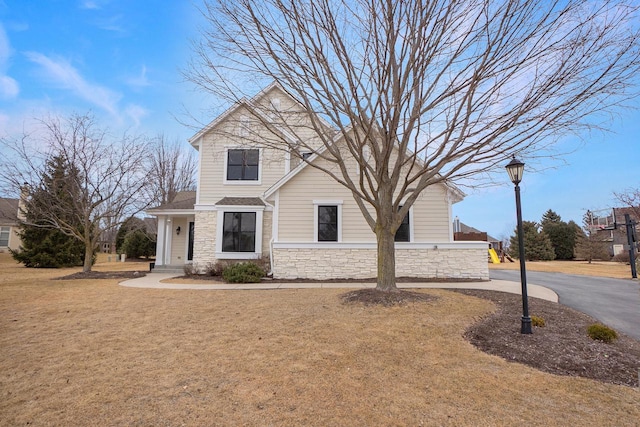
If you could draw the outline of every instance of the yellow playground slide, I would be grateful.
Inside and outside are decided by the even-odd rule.
[[[491,260],[491,262],[495,264],[499,264],[500,262],[500,260],[495,250],[496,249],[491,248],[489,249],[488,249]]]

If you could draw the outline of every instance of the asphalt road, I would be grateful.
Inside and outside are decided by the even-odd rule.
[[[640,282],[636,280],[614,279],[598,277],[527,271],[527,283],[545,286],[556,292],[559,298],[559,302],[589,315],[620,332],[640,340]],[[490,270],[491,279],[501,280],[520,281],[520,272],[508,270]]]

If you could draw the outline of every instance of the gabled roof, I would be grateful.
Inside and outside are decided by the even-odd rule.
[[[195,134],[187,141],[193,145],[201,137],[213,129],[241,107],[246,105],[250,102],[246,97],[242,97],[230,107]],[[277,81],[274,81],[250,99],[254,100],[258,99],[276,87],[295,100]]]
[[[326,145],[322,145],[319,149],[308,158],[307,161],[303,161],[295,168],[285,175],[271,186],[270,188],[265,191],[264,195],[265,199],[272,195],[285,184],[299,173],[311,163],[317,159],[323,152],[327,150]],[[454,203],[461,201],[464,197],[465,193],[453,184],[446,181],[442,183],[448,190],[452,192],[456,199]],[[342,133],[336,133],[331,143],[334,144],[342,137]]]
[[[193,210],[196,200],[196,191],[184,191],[182,192],[178,192],[172,201],[147,210],[149,212],[156,212],[170,210]]]
[[[17,199],[5,198],[0,198],[0,225],[15,225],[18,219],[17,216],[18,212],[19,200]]]

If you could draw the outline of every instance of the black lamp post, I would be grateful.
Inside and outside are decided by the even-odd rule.
[[[524,242],[519,182],[521,182],[524,170],[524,163],[518,160],[514,157],[506,167],[508,173],[511,180],[515,186],[515,191],[517,215],[517,226],[519,250],[521,281],[521,288],[523,309],[523,313],[521,321],[521,334],[532,334],[532,326],[528,311],[528,301],[526,275]]]

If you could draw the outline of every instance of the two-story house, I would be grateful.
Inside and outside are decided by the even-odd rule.
[[[18,225],[19,209],[19,199],[4,198],[0,198],[0,252],[10,249],[15,250],[19,249],[21,242],[20,236],[18,234],[19,229]]]
[[[268,257],[274,278],[303,278],[320,279],[377,277],[376,237],[365,220],[350,191],[319,169],[312,166],[313,162],[328,162],[317,154],[324,148],[318,142],[316,152],[300,153],[310,164],[291,154],[290,149],[274,144],[272,121],[286,116],[296,121],[295,115],[285,113],[298,111],[304,107],[275,82],[250,100],[238,102],[191,138],[190,143],[199,153],[199,166],[196,192],[181,193],[170,203],[147,211],[158,219],[156,266],[180,267],[187,263],[193,263],[200,268],[220,260],[244,260]],[[463,198],[463,193],[453,185],[437,184],[426,189],[413,205],[396,235],[396,272],[398,277],[488,279],[487,246],[485,242],[454,242],[451,206]],[[259,104],[266,110],[273,109],[275,114],[264,114],[259,121],[247,109]],[[305,147],[313,147],[313,133],[309,132]],[[304,137],[304,126],[298,126],[297,138]],[[286,129],[281,131],[282,138],[288,138]],[[344,163],[351,168],[348,157]],[[328,169],[337,166],[326,163]]]

